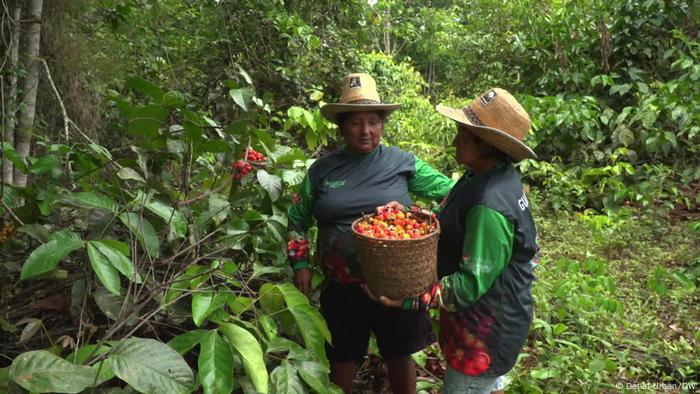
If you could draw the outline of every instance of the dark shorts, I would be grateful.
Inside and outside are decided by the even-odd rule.
[[[361,362],[367,353],[371,331],[375,334],[380,353],[383,358],[388,359],[408,356],[432,344],[435,340],[430,319],[428,313],[384,306],[369,299],[358,284],[340,284],[331,280],[322,292],[320,300],[322,313],[330,330],[333,346],[326,344],[326,349],[329,360],[337,362]]]

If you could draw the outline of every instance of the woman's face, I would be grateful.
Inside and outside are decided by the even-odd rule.
[[[474,135],[470,132],[462,125],[458,125],[458,132],[453,141],[453,145],[456,149],[456,161],[460,164],[467,166],[473,169],[478,162],[482,159],[480,148]]]
[[[379,112],[373,111],[369,112],[359,112],[349,113],[347,117],[342,123],[340,129],[348,149],[353,153],[364,154],[370,153],[376,148],[380,141],[383,130],[383,119]]]

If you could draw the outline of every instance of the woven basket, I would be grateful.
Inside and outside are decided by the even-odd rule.
[[[355,225],[362,220],[373,215],[366,215],[354,222],[351,227],[355,241],[356,250],[363,276],[372,292],[378,296],[382,295],[395,300],[417,296],[425,292],[437,279],[437,247],[440,230],[439,223],[435,220],[437,227],[436,231],[420,238],[410,239],[382,239],[366,236],[355,231]],[[428,215],[423,213],[413,213],[423,220],[428,220]]]

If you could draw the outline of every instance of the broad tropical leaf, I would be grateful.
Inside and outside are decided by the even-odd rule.
[[[220,330],[239,355],[243,363],[244,368],[256,391],[262,393],[268,393],[268,375],[263,357],[263,353],[259,342],[250,332],[243,328],[234,324],[228,323],[221,323]]]
[[[318,393],[325,393],[329,392],[330,381],[329,380],[329,368],[317,362],[310,361],[293,362],[299,374],[308,385]]]
[[[118,213],[120,208],[119,204],[112,199],[89,192],[79,192],[77,193],[72,193],[63,200],[66,202],[76,206],[82,207],[87,206],[87,207],[103,209],[114,213]]]
[[[92,241],[89,241],[87,245],[88,256],[92,267],[95,273],[104,287],[112,293],[112,294],[119,295],[121,290],[120,285],[119,273],[106,256],[101,253],[95,246]]]
[[[298,394],[306,392],[300,380],[296,369],[285,360],[278,366],[274,369],[270,375],[271,388],[272,388],[271,392],[275,394]]]
[[[152,257],[159,257],[160,253],[160,243],[157,235],[151,223],[136,212],[126,212],[119,215],[120,219],[124,224],[137,238]]]
[[[200,344],[200,354],[198,359],[199,375],[205,393],[209,394],[230,393],[233,388],[233,354],[229,343],[218,334],[216,330],[213,330],[204,336]]]
[[[67,239],[62,241],[54,240],[39,246],[29,256],[22,267],[20,279],[26,279],[44,273],[51,271],[56,268],[60,260],[73,251],[81,248],[84,244],[83,240],[75,239]]]
[[[281,178],[275,175],[270,174],[266,171],[261,169],[257,171],[256,175],[259,183],[269,194],[270,198],[273,202],[277,200],[280,196],[282,189],[282,185]]]
[[[201,342],[203,338],[207,335],[209,331],[205,330],[192,330],[179,335],[171,339],[167,344],[180,354],[184,355]]]
[[[109,363],[116,376],[143,393],[189,393],[193,390],[194,376],[192,371],[185,361],[177,352],[167,345],[157,340],[132,337],[123,341],[116,346],[108,358]]]
[[[135,280],[138,284],[140,281],[140,277],[135,274],[134,263],[119,250],[114,248],[111,244],[103,241],[89,241],[89,245],[92,245],[107,258],[111,265],[115,268],[127,278],[131,280]]]
[[[9,371],[9,378],[29,391],[40,393],[77,393],[91,386],[95,380],[95,373],[90,368],[73,364],[45,350],[38,350],[20,354],[13,362]]]

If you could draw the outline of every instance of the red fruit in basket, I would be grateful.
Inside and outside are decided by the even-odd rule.
[[[491,360],[488,354],[484,351],[480,351],[474,356],[473,361],[473,366],[477,373],[482,373],[488,370]]]

